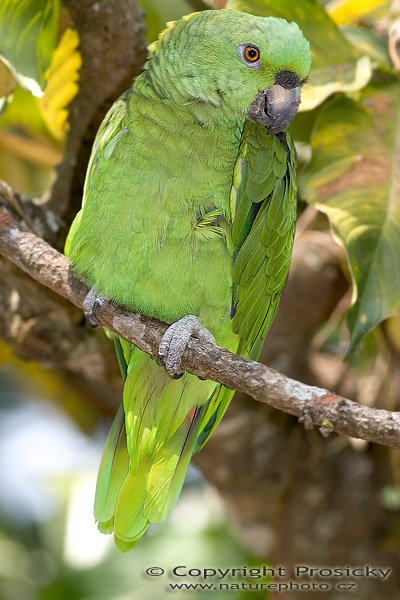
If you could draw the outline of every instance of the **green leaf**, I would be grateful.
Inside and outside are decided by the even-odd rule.
[[[339,64],[313,69],[310,74],[309,83],[305,85],[302,92],[300,110],[303,111],[311,110],[322,104],[329,97],[335,93],[340,92],[344,92],[351,93],[356,92],[364,88],[370,80],[372,75],[372,65],[369,56],[363,56],[356,61],[343,64]]]
[[[348,254],[354,279],[353,302],[348,317],[351,351],[361,341],[365,334],[381,321],[400,312],[400,87],[400,82],[397,80],[371,85],[362,92],[360,102],[344,97],[338,97],[327,104],[318,115],[311,140],[313,158],[302,174],[300,182],[303,197],[327,215],[330,220],[334,234],[344,246]]]
[[[22,132],[27,135],[34,138],[45,138],[50,141],[50,137],[48,134],[39,109],[37,99],[33,97],[31,93],[19,87],[13,93],[12,99],[7,108],[0,116],[0,138],[3,131],[9,132],[12,131]]]
[[[368,56],[359,56],[350,43],[332,20],[318,0],[298,0],[292,3],[285,0],[229,0],[226,8],[241,10],[255,15],[280,17],[297,23],[310,43],[313,61],[309,82],[303,89],[300,110],[309,110],[316,107],[332,94],[339,91],[357,91],[366,86],[371,77],[372,71],[371,62]]]
[[[379,65],[383,65],[389,68],[392,66],[388,50],[387,43],[384,38],[380,37],[373,31],[364,27],[357,27],[346,27],[342,28],[344,35],[361,54],[368,55],[373,61]]]
[[[184,15],[193,12],[193,7],[188,0],[161,0],[139,0],[144,10],[145,14],[144,20],[147,27],[147,39],[150,43],[156,40],[160,31],[165,30],[166,22],[178,19]]]
[[[30,91],[37,96],[41,96],[45,82],[45,75],[50,63],[55,46],[58,29],[59,17],[59,0],[1,0],[0,7],[0,54],[21,86]]]

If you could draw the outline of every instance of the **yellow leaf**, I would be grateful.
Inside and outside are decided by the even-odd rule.
[[[332,19],[339,25],[348,25],[358,21],[370,13],[383,6],[389,4],[388,0],[332,0],[325,6]]]
[[[54,52],[47,76],[47,85],[45,89],[44,96],[37,101],[44,121],[49,131],[57,141],[63,142],[68,129],[68,106],[77,93],[79,88],[78,83],[79,77],[79,73],[82,63],[81,55],[78,49],[79,39],[77,32],[71,28],[67,28],[62,37],[58,46]]]

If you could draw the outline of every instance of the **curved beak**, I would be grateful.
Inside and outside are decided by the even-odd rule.
[[[268,128],[268,133],[275,134],[280,133],[288,127],[296,114],[300,103],[300,86],[293,87],[289,89],[276,84],[258,94],[249,111],[248,116],[255,121],[264,125]]]

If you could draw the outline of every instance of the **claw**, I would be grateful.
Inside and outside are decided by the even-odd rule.
[[[158,353],[156,357],[156,362],[159,366],[164,367],[165,365],[165,357],[161,355]]]
[[[181,365],[182,357],[189,341],[192,336],[204,341],[215,344],[215,340],[211,333],[205,328],[201,324],[197,317],[191,315],[187,315],[173,324],[165,331],[158,350],[157,362],[160,366],[164,366],[170,375],[175,378],[182,377]]]
[[[91,288],[83,302],[83,311],[86,319],[89,325],[93,327],[99,327],[99,322],[96,315],[98,309],[105,303],[105,299],[98,295],[95,288]]]
[[[184,373],[183,371],[181,372],[171,374],[171,376],[172,378],[178,380],[176,379],[181,379],[183,377]]]

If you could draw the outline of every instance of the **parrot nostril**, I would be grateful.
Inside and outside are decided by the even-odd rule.
[[[275,80],[275,84],[279,85],[286,89],[292,89],[301,86],[301,81],[297,75],[291,71],[281,71],[276,75]]]

